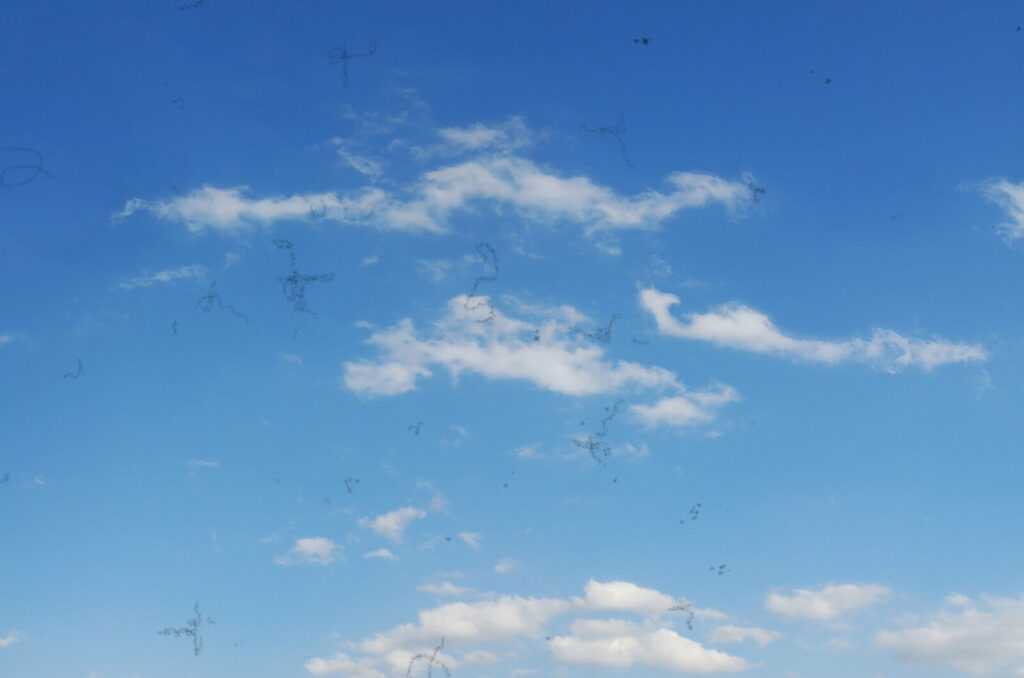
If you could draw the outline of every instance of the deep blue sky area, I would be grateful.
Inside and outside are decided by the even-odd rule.
[[[224,0],[130,3],[54,2],[0,5],[0,677],[24,678],[581,677],[739,674],[762,678],[1024,676],[1024,469],[1020,404],[1024,399],[1024,165],[1024,5],[1019,2],[391,2]]]

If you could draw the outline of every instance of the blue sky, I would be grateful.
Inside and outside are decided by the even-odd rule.
[[[1019,305],[1024,231],[1024,67],[1024,8],[1018,3],[513,3],[247,2],[205,0],[195,3],[5,3],[0,15],[0,451],[0,675],[24,678],[415,677],[742,675],[796,677],[1024,676],[1024,519],[1020,449],[1024,343]]]

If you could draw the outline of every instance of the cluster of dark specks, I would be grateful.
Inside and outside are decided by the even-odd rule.
[[[77,371],[73,373],[71,372],[67,372],[63,374],[63,378],[77,379],[81,377],[84,371],[82,359],[78,357],[77,362]]]
[[[282,284],[282,292],[285,299],[292,303],[293,309],[298,312],[304,312],[316,316],[317,314],[308,308],[306,302],[306,283],[315,282],[330,282],[334,280],[334,273],[310,275],[301,275],[296,268],[296,255],[292,244],[289,240],[281,239],[276,239],[272,242],[277,248],[288,250],[291,269],[291,273],[286,277],[277,278]]]
[[[571,331],[580,333],[583,336],[594,341],[604,344],[610,343],[612,335],[612,330],[614,323],[620,318],[619,314],[615,313],[611,317],[607,325],[596,329],[590,332],[586,332],[573,327]]]
[[[478,276],[474,281],[472,288],[464,304],[464,308],[468,311],[484,308],[488,309],[488,316],[477,321],[483,323],[494,319],[495,311],[492,305],[486,300],[470,302],[475,297],[480,284],[485,281],[497,282],[500,271],[496,253],[492,246],[485,241],[476,245],[476,251],[481,257],[483,264],[493,269],[493,275]]]
[[[330,65],[342,64],[343,70],[343,86],[348,89],[350,85],[349,70],[349,62],[355,59],[369,57],[376,53],[377,47],[377,43],[374,39],[369,45],[367,52],[361,53],[350,53],[347,49],[347,45],[330,49],[327,54]]]
[[[40,152],[34,149],[25,147],[0,147],[0,188],[12,188],[22,186],[33,181],[41,174],[51,178],[56,178],[43,167],[44,157]]]
[[[217,284],[215,280],[210,286],[206,295],[197,300],[196,307],[205,312],[209,312],[213,310],[215,306],[219,310],[227,310],[237,317],[242,318],[245,322],[249,322],[248,316],[238,310],[232,305],[228,304],[224,304],[216,288]]]
[[[612,136],[617,142],[619,146],[621,155],[625,163],[630,167],[635,167],[629,158],[627,152],[626,147],[621,135],[628,130],[624,122],[624,115],[620,114],[619,119],[615,126],[604,126],[596,128],[591,128],[586,125],[580,125],[580,128],[584,131]]]
[[[204,4],[207,0],[196,0],[195,2],[184,4],[178,7],[177,10],[179,13],[190,10],[195,9]]]
[[[619,400],[611,405],[604,408],[605,414],[601,420],[601,426],[598,431],[589,435],[584,439],[573,439],[573,443],[577,446],[588,451],[594,461],[602,465],[607,465],[603,458],[611,455],[611,447],[602,440],[607,434],[607,424],[616,416],[619,407],[625,401]],[[581,422],[582,426],[586,422]]]
[[[418,662],[423,662],[426,666],[426,674],[427,678],[432,678],[433,674],[433,670],[435,666],[440,667],[446,676],[451,677],[450,669],[442,662],[438,659],[438,655],[443,650],[445,643],[445,639],[443,636],[440,643],[430,654],[423,653],[419,653],[415,655],[410,659],[406,674],[407,678],[411,678],[413,674],[413,667]]]
[[[699,517],[702,504],[698,502],[692,506],[689,510],[689,518],[691,522],[696,521]],[[680,524],[685,524],[685,519],[679,519]]]
[[[195,616],[187,621],[185,626],[180,628],[165,627],[156,633],[163,635],[173,635],[176,637],[186,636],[191,638],[193,644],[194,656],[198,657],[204,646],[203,640],[199,633],[199,629],[205,621],[200,612],[199,602],[196,602],[194,608]],[[215,622],[210,617],[206,617],[205,622],[210,625],[215,625]]]
[[[681,602],[668,608],[671,611],[678,611],[685,612],[687,615],[686,624],[688,629],[692,631],[693,629],[693,622],[695,615],[695,611],[691,604],[687,601],[683,600]]]

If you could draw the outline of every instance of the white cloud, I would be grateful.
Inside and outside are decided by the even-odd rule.
[[[773,592],[767,596],[765,603],[766,609],[791,617],[799,617],[817,620],[831,620],[849,611],[863,608],[875,603],[889,595],[890,591],[886,586],[872,585],[843,584],[827,586],[817,591],[805,589],[794,589],[793,594],[788,596]]]
[[[373,255],[374,256],[369,256],[362,258],[361,265],[365,267],[374,265],[379,262],[379,256]]]
[[[308,564],[326,565],[334,561],[343,547],[329,539],[321,537],[298,538],[287,554],[275,557],[274,562],[279,565],[286,566]]]
[[[281,353],[280,355],[282,359],[286,362],[291,363],[297,365],[302,365],[303,361],[302,357],[298,355],[287,353]]]
[[[673,426],[691,426],[710,422],[715,418],[718,409],[726,404],[740,400],[738,394],[730,387],[718,384],[705,391],[684,391],[678,395],[663,398],[650,405],[631,405],[629,409],[633,416],[649,429],[663,424]]]
[[[947,608],[936,612],[924,626],[894,631],[881,631],[874,636],[875,645],[892,650],[903,660],[936,668],[950,668],[959,670],[973,676],[1004,675],[1024,676],[1024,594],[1016,598],[983,596],[980,605],[963,596],[958,595],[953,600],[947,599]]]
[[[376,517],[372,520],[364,517],[359,522],[361,526],[368,527],[378,534],[394,542],[400,542],[406,528],[412,520],[425,518],[427,514],[423,510],[412,507],[403,507]]]
[[[436,165],[407,184],[385,190],[376,186],[384,171],[383,161],[355,151],[342,139],[332,139],[339,157],[373,184],[349,191],[305,192],[288,195],[253,195],[247,186],[220,187],[204,185],[186,194],[159,199],[131,198],[114,218],[126,218],[143,210],[162,220],[186,225],[192,231],[238,232],[268,226],[280,221],[329,221],[370,225],[383,230],[449,232],[449,219],[456,213],[488,207],[500,212],[514,211],[531,220],[566,224],[581,229],[585,234],[630,229],[656,229],[683,210],[702,208],[716,202],[737,215],[750,200],[749,176],[733,182],[711,174],[679,171],[666,175],[664,190],[649,189],[626,196],[583,175],[569,176],[515,154],[516,149],[529,145],[534,136],[520,118],[512,117],[501,123],[445,127],[435,131],[440,142],[427,148],[412,147],[420,159],[469,153],[460,163]],[[602,239],[598,244],[611,252],[618,248]]]
[[[763,647],[783,636],[780,632],[769,631],[756,627],[740,627],[732,625],[725,625],[716,628],[712,633],[710,638],[710,642],[715,643],[739,643],[747,640],[751,640]]]
[[[12,341],[13,337],[11,335],[5,334],[0,334],[0,346],[2,346],[7,343],[11,341]]]
[[[1014,184],[1004,179],[992,179],[978,185],[979,189],[986,198],[1000,207],[1005,213],[1008,220],[999,225],[998,229],[1008,241],[1024,238],[1024,183]]]
[[[200,467],[215,468],[220,467],[220,462],[212,460],[200,460],[194,459],[187,462],[188,466],[193,467]]]
[[[6,648],[11,646],[24,640],[24,637],[17,631],[10,631],[6,637],[0,637],[0,648]]]
[[[366,672],[378,671],[395,677],[407,674],[410,661],[418,654],[425,656],[444,648],[438,656],[450,669],[471,664],[494,664],[501,658],[513,658],[532,641],[549,649],[551,657],[563,664],[584,664],[614,666],[646,665],[670,671],[709,672],[739,671],[749,667],[743,659],[707,649],[659,624],[657,615],[641,625],[623,620],[576,619],[572,624],[570,635],[544,643],[549,622],[574,610],[629,610],[643,614],[661,611],[663,604],[676,602],[664,594],[624,581],[601,583],[591,580],[584,589],[585,598],[572,600],[507,595],[470,602],[455,602],[419,611],[415,622],[402,624],[354,643],[346,643],[346,647],[359,647],[366,657],[356,660],[340,652],[330,659],[316,659],[306,663],[306,669],[318,674],[333,672],[360,677],[374,675]],[[440,595],[459,595],[470,591],[446,581],[440,584],[425,584],[418,587],[420,591]],[[722,617],[721,613],[702,609],[701,616]],[[513,675],[525,675],[529,672],[517,672],[510,666]],[[439,638],[447,644],[442,648],[436,646]],[[665,617],[665,624],[674,623],[674,619]]]
[[[510,453],[521,458],[535,459],[543,456],[543,454],[539,452],[540,443],[534,443],[534,444],[522,446],[510,451]]]
[[[466,127],[450,127],[439,129],[437,133],[445,143],[445,150],[460,151],[476,151],[494,148],[505,150],[511,150],[528,144],[531,140],[531,134],[521,118],[514,116],[497,125],[486,125],[479,123]]]
[[[383,162],[367,157],[356,154],[343,147],[337,149],[338,154],[348,165],[374,182],[380,178],[384,170]]]
[[[505,557],[499,560],[494,566],[493,571],[497,574],[504,574],[513,571],[519,565],[514,559]]]
[[[247,198],[248,187],[218,188],[204,185],[188,194],[163,200],[147,200],[136,198],[127,201],[123,210],[115,214],[114,218],[127,218],[140,211],[147,211],[164,221],[184,223],[191,232],[199,233],[208,229],[228,233],[269,226],[278,221],[308,221],[320,218],[347,223],[364,223],[385,195],[381,190],[368,187],[339,197],[336,193],[313,193],[257,198]],[[436,227],[422,227],[411,223],[400,226],[381,221],[378,226],[400,228],[404,230],[442,230]]]
[[[371,559],[377,558],[392,561],[397,561],[398,557],[393,554],[388,548],[381,548],[364,554],[362,558]]]
[[[986,360],[989,354],[979,345],[956,344],[943,340],[927,341],[907,338],[891,330],[875,329],[870,340],[856,339],[837,341],[798,339],[784,334],[763,314],[749,307],[738,304],[725,304],[708,313],[689,313],[683,323],[670,313],[670,307],[681,302],[676,295],[650,288],[640,291],[640,305],[654,317],[660,334],[709,342],[723,347],[832,365],[847,361],[863,362],[894,373],[906,367],[917,367],[927,371],[944,364]]]
[[[671,672],[708,673],[738,672],[752,668],[745,660],[719,651],[707,649],[697,642],[681,636],[671,629],[663,628],[653,630],[622,620],[578,620],[571,625],[571,636],[555,636],[549,644],[552,658],[560,663],[618,668],[627,668],[640,664]]]
[[[598,582],[592,579],[584,587],[585,599],[575,598],[574,602],[579,606],[594,610],[612,610],[627,611],[647,616],[652,616],[667,612],[677,602],[674,598],[657,590],[641,587],[633,583],[624,581]]]
[[[456,596],[472,591],[469,588],[457,586],[448,581],[444,581],[439,584],[433,584],[429,583],[416,587],[419,591],[436,595],[447,595]]]
[[[345,653],[339,652],[329,659],[317,658],[312,658],[304,664],[304,668],[310,673],[318,676],[336,674],[349,678],[388,678],[385,674],[373,668],[375,663],[373,659],[367,658],[361,659],[357,662],[352,660]]]
[[[361,642],[360,647],[365,652],[379,655],[391,650],[417,644],[435,642],[442,637],[454,644],[467,644],[510,640],[519,636],[536,638],[542,635],[542,629],[549,619],[568,610],[570,606],[567,601],[556,599],[541,599],[516,596],[503,596],[497,599],[471,603],[457,602],[418,612],[418,623],[401,625]]]
[[[439,365],[447,369],[456,380],[462,372],[473,372],[488,378],[525,380],[553,392],[579,396],[607,393],[629,386],[645,388],[678,387],[675,375],[666,369],[622,361],[611,363],[603,360],[604,349],[583,339],[568,323],[546,320],[541,327],[541,341],[533,340],[537,323],[507,316],[495,309],[493,319],[481,323],[480,305],[489,303],[486,298],[461,295],[449,300],[446,315],[437,323],[431,335],[420,339],[410,320],[406,319],[387,329],[375,332],[366,342],[380,349],[383,355],[377,362],[345,362],[343,384],[351,390],[368,395],[395,395],[415,389],[417,376],[433,376],[429,366]]]
[[[482,536],[480,533],[460,532],[457,536],[474,549],[479,549],[479,543]]]
[[[381,355],[376,361],[344,362],[341,382],[346,388],[365,396],[395,396],[417,389],[417,378],[433,376],[433,366],[445,367],[455,381],[466,371],[491,379],[528,381],[536,386],[562,395],[581,396],[610,393],[627,389],[667,390],[672,394],[651,405],[630,405],[633,416],[651,428],[659,425],[690,426],[713,421],[719,408],[740,398],[729,386],[715,385],[706,391],[689,391],[669,369],[625,361],[605,361],[602,345],[588,340],[575,326],[583,316],[570,307],[551,309],[518,304],[521,310],[534,314],[522,319],[507,315],[492,307],[486,297],[459,296],[448,301],[446,314],[428,334],[418,332],[407,318],[387,329],[375,331],[366,342],[377,347]],[[628,454],[643,454],[643,449],[623,450]]]
[[[651,189],[633,196],[623,196],[582,176],[564,177],[542,168],[523,158],[502,154],[493,154],[424,173],[409,192],[412,196],[405,201],[389,196],[381,202],[376,216],[389,228],[402,230],[421,229],[436,231],[447,230],[448,217],[457,210],[470,209],[481,202],[510,207],[534,221],[566,222],[579,226],[588,234],[604,231],[632,229],[657,229],[663,221],[684,209],[692,209],[718,202],[734,213],[749,199],[749,189],[744,182],[731,182],[712,175],[676,171],[665,179],[672,189],[665,194]]]
[[[168,269],[153,273],[144,272],[140,275],[128,281],[119,284],[119,288],[126,290],[130,290],[140,287],[148,287],[158,283],[170,283],[176,280],[180,280],[203,277],[206,273],[206,268],[200,265],[191,265],[177,268],[178,269]]]

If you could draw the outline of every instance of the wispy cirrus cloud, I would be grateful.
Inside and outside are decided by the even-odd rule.
[[[25,638],[20,632],[15,630],[8,633],[8,635],[4,637],[0,637],[0,649],[10,647],[17,643],[22,642]]]
[[[978,189],[984,197],[1001,208],[1008,220],[998,226],[998,231],[1010,242],[1024,237],[1024,182],[1017,184],[1010,182],[1003,178],[998,178],[964,186]]]
[[[383,191],[369,187],[345,194],[331,192],[309,193],[255,198],[249,197],[250,189],[245,186],[221,188],[206,185],[182,195],[162,199],[148,200],[136,198],[127,201],[122,211],[112,216],[121,219],[128,218],[138,212],[148,212],[164,221],[184,224],[191,232],[198,233],[209,231],[225,233],[238,233],[256,228],[268,228],[279,221],[313,221],[321,219],[351,224],[365,224],[377,205],[386,197]],[[404,230],[420,230],[418,226],[411,225]],[[377,222],[378,227],[388,222]]]
[[[130,290],[142,287],[149,287],[158,283],[171,283],[178,280],[185,280],[204,277],[207,271],[206,267],[199,265],[190,265],[172,269],[167,269],[153,273],[145,272],[127,281],[119,283],[118,288],[125,290]]]
[[[193,459],[188,461],[188,466],[193,467],[218,468],[221,465],[220,462],[213,460],[207,460]]]
[[[708,313],[688,313],[682,321],[672,315],[669,308],[681,302],[676,295],[649,288],[640,292],[640,305],[653,316],[659,332],[664,335],[709,342],[721,347],[831,365],[847,362],[865,363],[890,372],[896,372],[908,367],[916,367],[927,371],[946,364],[986,360],[989,354],[982,346],[950,342],[942,339],[926,340],[907,338],[891,330],[875,329],[870,340],[856,339],[837,341],[801,339],[787,335],[778,329],[767,316],[752,308],[739,304],[725,304]]]

